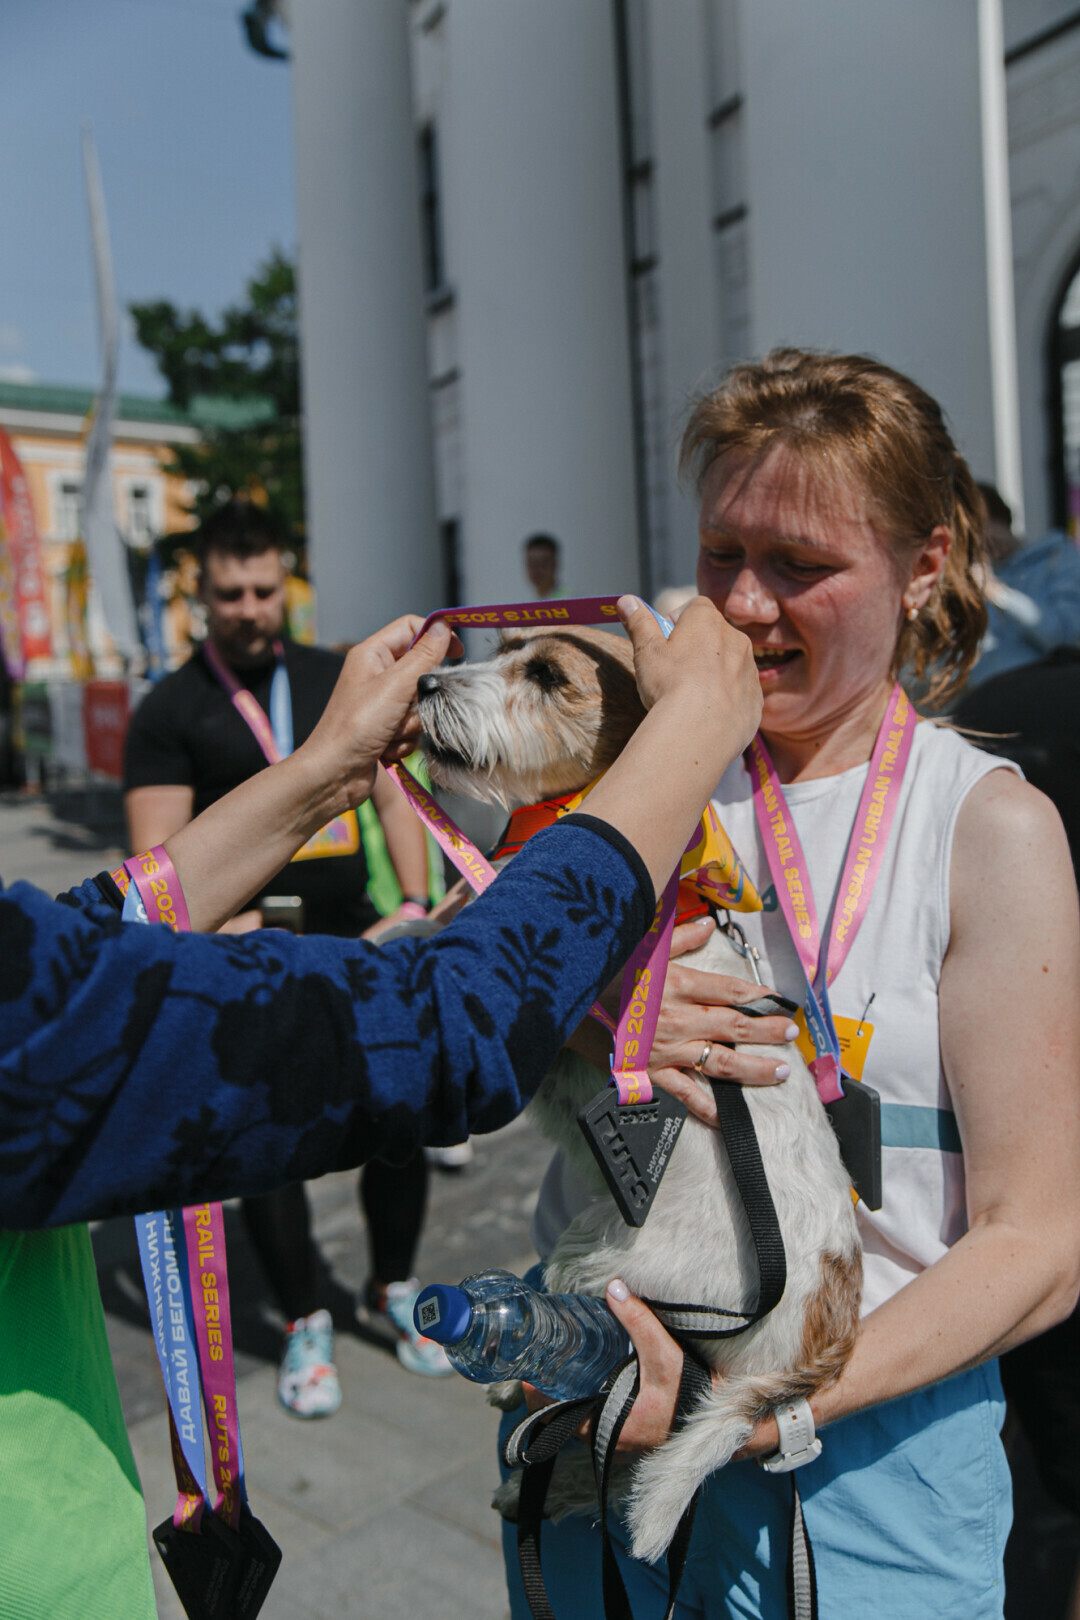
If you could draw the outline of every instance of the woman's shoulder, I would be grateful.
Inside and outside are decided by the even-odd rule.
[[[1021,852],[1032,845],[1065,838],[1059,811],[1047,796],[1024,779],[1018,768],[1006,769],[984,771],[964,799],[957,822],[957,838],[964,846],[983,842],[999,863],[1021,858]],[[1011,762],[996,760],[1003,767]]]
[[[1061,924],[1075,934],[1076,886],[1069,846],[1061,817],[1051,800],[1015,772],[1001,770],[985,774],[963,801],[956,823],[949,873],[949,897],[952,934],[983,948],[995,935],[1010,934],[1035,912],[1048,932]]]
[[[997,770],[1005,770],[1008,774],[1019,777],[1018,768],[1011,762],[978,746],[949,724],[925,719],[918,724],[913,741],[912,774],[916,780],[933,787],[935,794],[942,795],[953,785],[965,793],[987,774]]]

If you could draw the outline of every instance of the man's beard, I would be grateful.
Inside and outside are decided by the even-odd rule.
[[[273,643],[282,633],[280,628],[262,634],[254,641],[237,636],[235,632],[223,637],[213,636],[215,643],[224,660],[233,668],[245,670],[256,670],[274,661]]]

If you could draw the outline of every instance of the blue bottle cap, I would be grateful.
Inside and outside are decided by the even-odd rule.
[[[471,1315],[471,1305],[468,1295],[459,1287],[434,1283],[422,1290],[418,1296],[414,1310],[414,1324],[419,1333],[441,1344],[453,1344],[463,1337],[468,1327]]]

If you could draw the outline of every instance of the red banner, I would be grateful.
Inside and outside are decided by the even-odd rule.
[[[90,680],[83,686],[83,715],[86,761],[88,767],[117,781],[122,781],[124,746],[129,717],[129,700],[127,684],[122,681]]]
[[[24,663],[36,658],[49,658],[52,654],[49,612],[41,548],[28,486],[21,464],[6,433],[0,428],[0,500],[9,546],[22,645],[21,654]]]
[[[6,670],[12,680],[21,680],[25,671],[16,597],[15,578],[10,547],[1,509],[0,511],[0,650]]]

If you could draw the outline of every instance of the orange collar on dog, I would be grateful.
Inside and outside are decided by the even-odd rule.
[[[584,795],[580,792],[548,799],[535,805],[521,807],[512,812],[510,819],[496,846],[489,854],[489,859],[494,860],[518,854],[525,843],[536,833],[553,824],[579,805]]]
[[[698,838],[682,857],[677,922],[682,923],[707,914],[710,904],[743,912],[762,910],[762,903],[711,804],[703,815]],[[518,854],[529,838],[582,806],[593,783],[579,792],[555,797],[514,811],[496,846],[487,857],[492,861]]]

